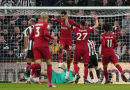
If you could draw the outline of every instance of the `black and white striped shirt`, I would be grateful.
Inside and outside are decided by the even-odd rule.
[[[89,56],[95,55],[96,54],[95,45],[93,41],[92,40],[88,40],[88,46],[89,52]]]
[[[33,30],[34,25],[33,27],[33,25],[28,27],[24,30],[24,37],[27,37],[28,39],[28,45],[27,50],[32,50],[33,46],[33,42],[30,38],[29,40],[29,36]]]
[[[20,0],[17,2],[17,6],[32,6],[32,4],[31,0]]]

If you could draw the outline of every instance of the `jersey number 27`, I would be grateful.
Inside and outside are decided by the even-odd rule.
[[[88,33],[77,33],[78,37],[77,40],[84,40],[86,37]],[[83,38],[80,37],[84,36],[83,37]]]

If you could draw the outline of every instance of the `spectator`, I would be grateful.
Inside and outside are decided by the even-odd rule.
[[[92,23],[91,25],[91,20],[89,18],[87,21],[86,19],[85,25],[86,23],[86,27],[91,27]]]
[[[116,6],[116,2],[115,4],[116,0],[103,0],[103,5],[101,6]]]
[[[11,60],[9,59],[13,60],[16,60],[17,58],[17,56],[15,54],[14,49],[10,47],[8,50],[8,52],[6,56],[7,57],[5,58]]]
[[[5,55],[7,52],[8,47],[4,39],[4,36],[0,35],[0,59],[4,59],[2,58],[6,56]]]
[[[85,15],[85,14],[84,10],[78,10],[80,11],[76,14],[79,16],[81,16]]]
[[[8,29],[7,25],[5,25],[3,29],[3,33],[5,41],[9,46],[10,42],[11,35]]]
[[[130,33],[130,14],[126,15],[125,17],[122,21],[122,27],[125,28],[126,32]]]
[[[128,4],[127,5],[127,0],[117,0],[117,6],[127,6]]]
[[[116,53],[117,53],[121,58],[122,59],[126,52],[126,45],[124,44],[120,41],[118,41],[118,43],[116,44],[118,44]]]
[[[103,33],[104,31],[103,32],[103,27],[104,23],[105,23],[103,19],[99,19],[99,25],[98,30],[99,28],[99,34]]]
[[[17,6],[26,6],[27,7],[32,6],[32,1],[30,0],[20,0],[17,2]]]
[[[65,6],[76,6],[76,4],[72,1],[74,0],[67,0],[67,3],[66,1]]]
[[[108,0],[103,0],[103,6],[108,6]]]
[[[5,6],[10,7],[15,6],[15,4],[13,0],[5,0],[2,2],[2,6]]]
[[[117,36],[118,36],[121,29],[118,21],[116,19],[114,22],[113,28],[112,26],[114,34]]]
[[[58,45],[56,40],[53,40],[53,44],[51,45],[50,46],[50,50],[52,54],[53,60],[58,60],[58,55],[59,47],[59,43]]]
[[[77,5],[78,6],[87,6],[88,0],[78,0]]]

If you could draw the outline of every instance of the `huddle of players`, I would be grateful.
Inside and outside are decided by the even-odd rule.
[[[61,13],[61,20],[57,19],[50,19],[52,20],[60,23],[61,25],[61,33],[59,42],[60,46],[60,49],[58,54],[59,56],[59,67],[61,66],[62,60],[63,50],[64,48],[67,52],[67,72],[65,78],[68,79],[69,77],[69,73],[71,61],[71,57],[70,54],[72,50],[72,29],[75,33],[76,37],[76,43],[74,55],[74,64],[75,76],[74,80],[76,84],[77,83],[80,77],[78,69],[78,62],[82,61],[81,60],[81,56],[83,58],[84,68],[84,80],[85,84],[87,82],[88,70],[88,64],[90,60],[89,55],[88,40],[90,32],[94,31],[98,26],[98,19],[95,15],[94,17],[95,21],[95,25],[91,28],[87,27],[86,29],[85,25],[85,21],[83,20],[79,23],[81,24],[76,24],[73,20],[68,18],[65,11],[64,11],[62,12]],[[42,59],[45,59],[47,66],[48,82],[48,86],[51,87],[57,87],[51,83],[52,75],[51,52],[50,54],[48,42],[52,41],[50,40],[58,39],[55,37],[50,35],[48,30],[49,30],[51,26],[48,22],[48,15],[44,13],[41,13],[39,22],[35,24],[33,24],[33,29],[29,36],[29,40],[33,40],[34,43],[33,48],[34,60],[34,64],[31,64],[31,60],[28,60],[28,58],[33,58],[28,56],[30,56],[29,50],[28,49],[27,58],[26,56],[27,60],[26,70],[27,76],[31,78],[34,77],[38,80],[35,81],[38,81],[40,75]],[[103,26],[104,32],[101,36],[101,44],[102,48],[101,52],[102,58],[103,70],[105,78],[105,83],[109,83],[108,76],[107,65],[109,64],[110,60],[116,67],[120,72],[123,79],[126,81],[126,77],[124,75],[123,71],[121,67],[118,63],[118,61],[115,54],[114,49],[117,45],[116,39],[114,35],[110,32],[111,30],[111,29],[109,24],[106,24]],[[96,68],[97,76],[99,76],[99,70],[97,69]],[[29,78],[27,82],[31,82]],[[27,32],[26,31],[25,29],[25,35]],[[32,70],[31,73],[30,75],[30,70]]]

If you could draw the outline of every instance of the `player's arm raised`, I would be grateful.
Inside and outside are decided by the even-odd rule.
[[[96,29],[99,25],[98,18],[95,14],[94,18],[95,20],[95,26],[94,24],[93,29]]]
[[[65,23],[67,27],[72,29],[73,25],[69,24],[68,17],[66,14],[65,19]]]

